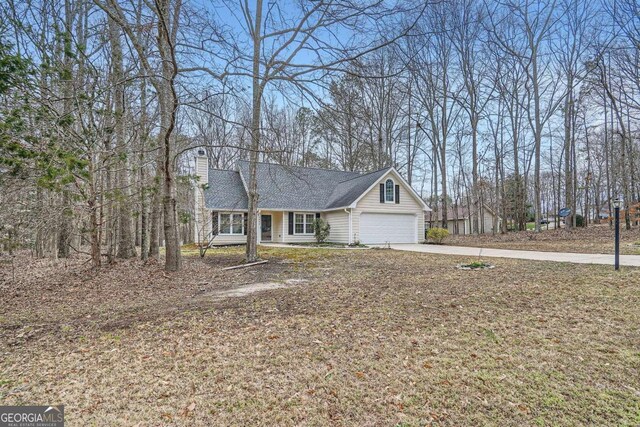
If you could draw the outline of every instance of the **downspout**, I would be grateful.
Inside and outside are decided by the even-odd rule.
[[[352,213],[350,209],[346,208],[344,210],[349,216],[349,220],[348,243],[350,246],[353,242],[352,241]]]

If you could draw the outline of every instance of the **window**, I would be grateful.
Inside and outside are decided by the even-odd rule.
[[[394,182],[392,179],[388,179],[385,183],[385,202],[394,202],[395,190]]]
[[[229,234],[231,233],[231,229],[230,222],[231,224],[230,214],[220,214],[219,229],[220,227],[220,234]]]
[[[242,214],[235,214],[233,215],[232,216],[232,234],[243,234],[243,219],[244,219]]]
[[[231,235],[236,234],[240,235],[244,234],[244,216],[242,213],[236,214],[225,213],[221,213],[219,222],[220,234],[224,234]]]
[[[314,232],[314,225],[315,215],[313,214],[306,214],[305,229],[305,233],[308,234],[313,234]]]
[[[297,234],[303,234],[304,232],[304,214],[295,214],[295,226],[294,233]]]
[[[295,213],[294,218],[294,234],[314,234],[314,226],[315,214],[311,213]]]

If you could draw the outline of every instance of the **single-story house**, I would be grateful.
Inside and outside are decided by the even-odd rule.
[[[451,234],[471,234],[471,228],[472,216],[474,211],[462,206],[447,206],[447,228]],[[494,233],[494,220],[497,228],[495,232],[499,232],[502,219],[489,207],[485,204],[478,215],[480,221],[479,225],[480,229],[480,233]],[[430,212],[425,216],[426,228],[438,227],[442,227],[442,209],[435,212]]]
[[[370,173],[363,173],[301,167],[292,167],[269,163],[257,163],[258,216],[258,242],[315,242],[313,223],[316,218],[323,218],[331,227],[327,241],[348,244],[418,243],[424,240],[425,212],[431,211],[421,198],[392,166]],[[201,151],[196,159],[196,172],[197,178],[195,204],[195,241],[212,245],[241,244],[246,243],[247,187],[249,180],[249,161],[238,161],[234,170],[209,169],[208,160]]]
[[[636,226],[640,225],[640,203],[631,203],[629,209],[630,221],[632,225]],[[601,218],[607,219],[612,222],[615,218],[614,212],[608,212],[608,209],[603,208],[603,212],[601,212]],[[626,212],[623,205],[619,212],[620,221],[624,224]]]

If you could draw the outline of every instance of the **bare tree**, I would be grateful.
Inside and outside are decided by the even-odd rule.
[[[239,9],[243,17],[239,22],[244,32],[238,37],[244,40],[244,46],[232,45],[229,50],[233,52],[232,71],[220,75],[205,67],[193,67],[189,69],[206,71],[218,78],[225,76],[236,76],[250,79],[252,88],[251,105],[251,144],[249,148],[250,172],[248,187],[247,247],[246,252],[247,261],[255,261],[257,257],[257,208],[258,198],[256,174],[258,155],[261,149],[261,115],[265,90],[269,83],[294,85],[301,92],[311,94],[307,86],[327,72],[337,72],[356,59],[392,43],[403,37],[415,22],[415,17],[411,18],[410,13],[420,13],[426,6],[417,7],[413,5],[403,8],[395,7],[391,10],[379,1],[362,2],[350,1],[322,0],[311,3],[300,3],[286,11],[275,3],[265,6],[262,0],[257,0],[251,9],[248,2],[226,3],[230,10]],[[401,25],[390,37],[368,37],[365,29],[378,28],[386,24],[386,18],[391,18],[401,13],[410,24]],[[340,31],[348,31],[358,35],[346,42],[335,35]]]
[[[489,28],[493,36],[492,41],[509,55],[518,60],[526,75],[527,104],[523,105],[534,137],[534,191],[535,231],[541,231],[540,223],[542,210],[541,201],[541,171],[542,159],[541,154],[543,130],[545,125],[554,115],[563,101],[565,92],[561,90],[556,64],[551,61],[552,57],[546,54],[550,48],[552,39],[557,33],[557,27],[564,13],[557,0],[553,0],[545,3],[534,3],[527,0],[509,0],[503,3],[497,3],[495,7],[489,11]]]
[[[151,9],[155,19],[157,51],[159,59],[159,70],[151,63],[135,25],[129,21],[129,17],[116,0],[107,0],[106,4],[98,0],[93,0],[103,10],[120,26],[131,42],[138,55],[139,59],[158,95],[160,115],[160,130],[158,134],[158,142],[162,155],[160,164],[162,175],[162,207],[166,256],[165,261],[165,268],[169,271],[180,270],[181,262],[180,242],[178,231],[175,172],[175,155],[174,142],[172,138],[176,122],[176,115],[178,107],[178,96],[176,90],[176,79],[178,71],[178,64],[176,54],[176,40],[180,20],[181,0],[162,0],[156,1]]]
[[[479,215],[483,209],[483,204],[478,195],[479,178],[478,167],[478,140],[479,126],[484,110],[491,98],[491,93],[493,89],[487,80],[490,65],[487,59],[480,56],[487,53],[482,39],[483,31],[484,9],[479,2],[472,0],[464,0],[453,9],[452,14],[454,21],[451,33],[452,40],[458,54],[459,68],[464,85],[464,90],[458,100],[468,115],[472,144],[472,182],[471,189],[473,210],[472,208],[471,233],[479,233],[482,224],[479,220]]]
[[[449,136],[461,112],[460,104],[455,101],[462,87],[454,78],[454,48],[448,33],[452,25],[449,8],[443,3],[431,8],[425,15],[425,20],[420,27],[421,35],[411,39],[408,54],[414,62],[411,68],[415,79],[418,123],[432,146],[434,197],[438,195],[437,186],[439,169],[442,195],[438,200],[442,210],[442,228],[448,228],[448,163],[447,156]],[[423,117],[429,125],[423,126]]]
[[[132,212],[130,200],[130,193],[128,149],[125,139],[124,92],[124,78],[121,40],[121,31],[113,19],[109,18],[108,23],[112,65],[112,84],[114,88],[114,113],[115,147],[119,162],[116,181],[119,188],[117,208],[118,212],[118,228],[117,257],[125,259],[136,257],[132,223]]]

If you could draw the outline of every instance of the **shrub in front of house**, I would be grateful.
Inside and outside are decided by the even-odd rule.
[[[317,218],[314,222],[314,232],[317,243],[324,243],[329,235],[330,231],[330,225],[326,221],[321,218]]]
[[[430,228],[427,232],[427,237],[428,239],[436,244],[442,244],[445,238],[449,237],[449,233],[447,229],[436,227],[432,227],[434,228]]]

